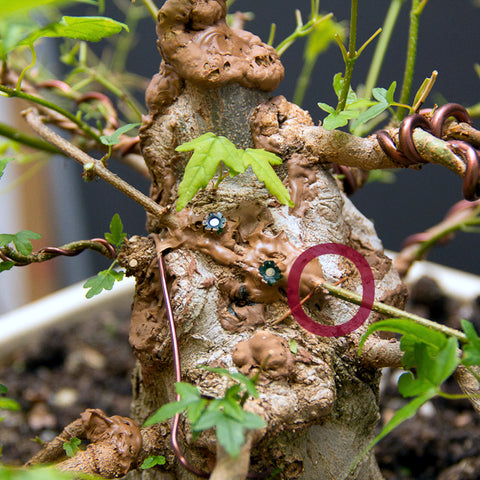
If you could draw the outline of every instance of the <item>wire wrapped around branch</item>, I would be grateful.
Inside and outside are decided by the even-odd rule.
[[[0,248],[0,258],[4,261],[10,261],[14,262],[15,266],[23,266],[35,263],[43,262],[59,256],[75,256],[86,250],[92,250],[112,259],[116,258],[117,254],[115,247],[106,240],[101,238],[95,238],[90,240],[82,240],[69,243],[60,247],[46,247],[39,250],[28,255],[23,255],[16,250],[8,246]]]

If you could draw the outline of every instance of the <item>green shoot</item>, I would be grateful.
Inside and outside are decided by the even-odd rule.
[[[104,290],[111,290],[113,287],[116,281],[122,281],[125,272],[121,271],[113,270],[118,260],[114,260],[108,269],[101,271],[95,276],[91,278],[84,283],[83,287],[87,289],[86,298],[89,299],[99,294]],[[115,213],[110,223],[110,232],[105,233],[105,239],[118,249],[125,238],[127,234],[123,232],[123,225],[119,215]]]
[[[72,437],[69,441],[63,443],[63,448],[68,458],[69,457],[70,458],[76,455],[79,450],[79,447],[81,443],[80,439],[76,437]]]
[[[177,382],[174,387],[181,400],[163,405],[156,413],[145,422],[144,427],[162,422],[180,413],[185,412],[191,424],[194,434],[198,435],[203,431],[215,427],[217,439],[231,457],[237,457],[245,440],[245,430],[262,428],[266,426],[265,421],[259,416],[243,409],[243,405],[249,396],[258,397],[254,381],[239,373],[231,373],[224,369],[219,368],[203,367],[207,370],[229,378],[237,383],[227,388],[224,398],[209,400],[202,397],[198,389],[189,383]]]

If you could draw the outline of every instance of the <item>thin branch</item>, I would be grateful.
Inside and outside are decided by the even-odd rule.
[[[101,144],[100,137],[91,127],[76,116],[61,107],[38,96],[28,94],[22,91],[18,91],[4,85],[0,85],[0,92],[2,92],[9,97],[17,97],[42,106],[55,111],[61,114],[80,128],[84,132],[92,138],[98,143]]]
[[[458,339],[462,342],[468,342],[467,338],[465,334],[455,329],[450,328],[432,321],[397,308],[377,301],[375,301],[372,306],[372,310],[392,318],[403,318],[408,319],[416,323],[427,327],[433,330],[440,331],[446,335],[454,337]],[[318,284],[330,294],[336,297],[357,305],[362,305],[362,295],[357,294],[325,281],[323,281]]]
[[[45,152],[57,154],[61,153],[61,151],[47,142],[44,141],[38,138],[24,133],[10,126],[0,122],[0,136],[8,138],[23,145],[37,149]]]
[[[369,100],[371,97],[372,91],[377,82],[379,75],[385,56],[400,10],[405,0],[392,0],[382,27],[382,32],[380,36],[372,59],[367,78],[365,83],[365,87],[363,96]]]
[[[88,168],[94,175],[100,177],[115,188],[129,197],[142,206],[148,212],[160,219],[165,216],[168,209],[167,207],[161,207],[147,196],[107,169],[100,160],[95,159],[84,152],[58,135],[46,126],[37,112],[32,109],[28,109],[24,113],[25,118],[31,127],[43,138],[48,142],[54,145],[83,166]]]

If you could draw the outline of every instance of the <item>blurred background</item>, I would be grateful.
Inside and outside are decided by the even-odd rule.
[[[60,245],[74,240],[103,236],[114,213],[119,213],[129,235],[145,233],[145,215],[141,207],[99,180],[85,184],[81,177],[81,168],[71,160],[58,157],[51,160],[22,166],[9,165],[0,183],[0,193],[3,207],[0,213],[0,233],[12,233],[25,229],[41,233],[42,239],[33,243],[35,247]],[[478,59],[480,7],[472,0],[430,0],[421,18],[414,91],[433,70],[438,70],[438,79],[425,106],[431,106],[435,103],[456,102],[468,107],[480,102],[480,80],[473,66]],[[461,199],[461,180],[445,168],[428,164],[420,171],[397,170],[394,183],[371,183],[350,197],[358,209],[373,221],[385,248],[399,250],[405,238],[438,223],[453,204]],[[61,258],[42,264],[16,269],[0,274],[0,314],[59,288],[82,280],[109,266],[108,261],[93,253],[85,253],[75,258]],[[310,10],[310,0],[263,0],[237,0],[231,9],[254,13],[254,17],[245,27],[267,42],[272,22],[276,24],[275,46],[295,29],[295,8],[300,9],[306,23]],[[326,115],[317,105],[318,101],[337,105],[332,83],[334,74],[345,71],[339,47],[334,44],[318,59],[302,107],[309,111],[316,123]],[[480,235],[460,233],[449,244],[435,249],[429,256],[429,260],[480,275]],[[160,58],[156,48],[155,23],[146,14],[138,23],[136,45],[127,60],[128,69],[145,78],[145,84],[158,70]],[[377,86],[388,88],[393,80],[398,82],[397,100],[402,80],[408,31],[408,17],[411,1],[404,1]],[[359,4],[358,41],[359,46],[381,26],[390,1],[362,0]],[[303,62],[304,39],[300,39],[281,56],[287,73],[277,92],[291,101]],[[354,89],[364,83],[376,42],[367,47],[355,66],[352,85]],[[320,7],[323,13],[333,12],[336,20],[348,22],[350,15],[350,1],[321,0]],[[110,164],[113,171],[147,194],[148,182],[142,176],[119,164]],[[129,0],[106,0],[106,15],[120,21],[126,20],[124,10],[129,4]],[[49,41],[42,48],[42,56],[50,62],[52,72],[60,71],[58,43]],[[16,118],[19,110],[25,106],[0,97],[0,121]],[[93,7],[85,4],[78,4],[66,10],[73,15],[97,14]],[[112,48],[112,43],[102,42],[92,46],[100,56],[103,49]],[[138,0],[133,8],[144,8]],[[138,99],[144,105],[142,95]]]

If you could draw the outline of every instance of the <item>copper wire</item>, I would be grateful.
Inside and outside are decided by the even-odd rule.
[[[161,287],[164,300],[171,337],[175,379],[176,382],[181,382],[181,364],[175,322],[168,289],[162,252],[157,250],[157,255]],[[171,435],[171,441],[174,452],[179,461],[184,468],[190,472],[202,478],[210,478],[210,473],[203,472],[191,465],[185,457],[178,443],[178,433],[180,416],[177,412],[173,419]],[[266,471],[262,473],[249,472],[246,478],[263,479],[270,475],[272,471]],[[180,395],[176,393],[176,401],[180,401]],[[157,238],[154,235],[155,242],[158,248]]]
[[[403,166],[409,166],[428,162],[421,157],[416,149],[413,139],[414,128],[421,128],[429,132],[436,137],[441,138],[444,125],[448,118],[453,117],[459,122],[472,123],[470,116],[464,107],[455,103],[449,103],[439,108],[429,121],[426,115],[430,114],[430,110],[422,110],[422,114],[413,114],[406,117],[402,122],[399,129],[398,147],[394,142],[389,133],[385,130],[376,132],[377,141],[384,152],[393,160]],[[463,195],[466,200],[475,201],[480,195],[480,188],[478,184],[480,177],[480,162],[478,153],[474,147],[465,141],[449,140],[450,148],[464,160],[466,169],[463,181]],[[416,242],[412,238],[411,243]]]

